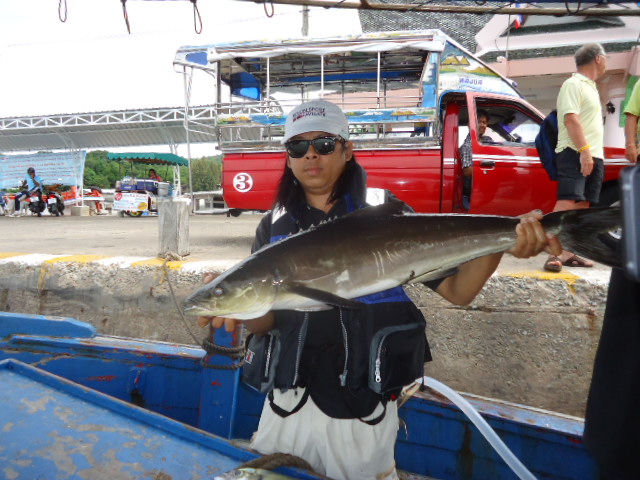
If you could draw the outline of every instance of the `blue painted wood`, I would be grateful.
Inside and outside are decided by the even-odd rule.
[[[54,335],[64,337],[87,338],[96,335],[96,328],[87,323],[79,321],[73,318],[23,314],[19,314],[8,312],[0,312],[0,339],[10,335],[23,334]]]
[[[424,395],[419,398],[408,402],[399,412],[406,425],[406,431],[401,429],[396,450],[396,460],[403,469],[444,480],[463,478],[473,480],[513,479],[517,478],[477,429],[456,406],[438,400],[434,397]],[[467,400],[479,411],[512,451],[537,478],[584,480],[596,480],[598,476],[596,465],[588,453],[582,441],[583,422],[573,417],[528,408],[494,400],[490,402],[479,398]]]
[[[68,479],[103,478],[149,479],[166,478],[192,479],[211,478],[215,475],[233,470],[256,455],[208,433],[193,429],[166,417],[118,400],[15,360],[5,360],[0,363],[0,427],[1,434],[0,463],[7,478],[64,478]],[[284,472],[292,478],[316,478],[287,468]]]
[[[97,335],[77,321],[59,323],[58,319],[37,316],[24,323],[28,327],[18,328],[18,335],[9,333],[0,337],[0,360],[9,358],[19,360],[124,401],[128,406],[138,405],[182,423],[182,428],[196,427],[231,439],[248,439],[257,427],[264,397],[240,382],[238,370],[219,369],[237,362],[222,355],[206,355],[202,348]],[[514,475],[477,430],[455,406],[424,394],[418,394],[401,409],[400,414],[407,424],[408,436],[400,429],[396,457],[399,468],[443,480],[454,479],[490,480],[512,479]],[[488,399],[474,398],[472,402],[526,466],[540,479],[591,480],[597,478],[595,465],[582,443],[582,422],[574,418]],[[0,316],[0,331],[9,332],[19,321],[20,315]],[[234,336],[218,332],[215,341],[228,346],[235,344]],[[76,338],[57,335],[58,330],[68,332],[78,329],[80,335]]]

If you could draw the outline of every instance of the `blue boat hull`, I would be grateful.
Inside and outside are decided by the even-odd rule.
[[[79,389],[86,403],[72,408],[79,415],[95,417],[95,424],[109,425],[112,419],[88,412],[98,406],[116,402],[118,411],[132,419],[146,419],[147,414],[163,425],[161,436],[183,442],[186,431],[195,436],[185,441],[194,445],[193,453],[182,445],[167,447],[178,464],[196,459],[196,468],[200,468],[208,450],[220,456],[220,466],[211,469],[221,472],[236,468],[254,455],[233,445],[229,440],[248,440],[257,427],[264,397],[241,382],[237,361],[223,355],[208,355],[197,347],[98,335],[91,325],[68,318],[0,313],[0,360],[13,359],[4,365],[3,376],[35,390],[42,387],[30,385],[22,377],[35,378],[50,385],[56,382],[65,389]],[[517,478],[511,470],[458,408],[445,400],[425,393],[418,393],[399,411],[405,427],[400,430],[395,452],[399,469],[443,480],[456,479],[491,480]],[[523,463],[539,479],[594,480],[598,478],[597,470],[582,441],[582,422],[575,418],[492,400],[472,397],[470,401]],[[22,401],[18,393],[5,388],[1,400],[0,429],[14,418],[23,414],[16,405]],[[38,439],[37,428],[60,431],[64,426],[50,413],[33,417],[34,434],[24,439],[24,449],[32,450],[28,443]],[[133,458],[157,458],[143,446],[121,434],[119,443],[137,445],[130,451]],[[217,332],[216,344],[232,345],[235,339],[229,334]],[[82,422],[75,421],[65,431],[83,436]],[[199,478],[201,471],[185,472],[172,478]],[[301,471],[287,470],[287,474],[295,478],[314,478]],[[8,370],[21,372],[19,376],[9,377]],[[120,434],[112,433],[111,440]]]

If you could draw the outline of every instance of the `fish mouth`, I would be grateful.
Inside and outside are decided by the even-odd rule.
[[[213,311],[215,309],[207,308],[187,301],[183,303],[183,314],[191,316],[217,316]]]

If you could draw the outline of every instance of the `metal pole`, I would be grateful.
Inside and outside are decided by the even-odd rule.
[[[308,36],[309,26],[309,6],[307,5],[303,5],[302,10],[302,36]]]
[[[183,67],[183,75],[185,99],[185,105],[184,122],[186,136],[188,168],[189,186],[189,191],[191,202],[190,208],[192,215],[195,210],[192,180],[190,141],[189,132],[189,108],[191,75],[187,82],[187,78],[186,67]],[[193,74],[193,69],[191,69],[191,74]]]

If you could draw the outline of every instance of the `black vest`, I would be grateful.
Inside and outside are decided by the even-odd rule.
[[[275,311],[276,327],[279,339],[278,358],[271,364],[276,366],[273,387],[285,390],[295,387],[306,387],[308,393],[319,408],[326,414],[335,418],[362,418],[370,415],[379,403],[395,399],[402,387],[423,376],[425,362],[432,360],[425,333],[426,322],[422,314],[400,286],[392,289],[357,299],[366,304],[362,309],[333,308],[317,312]],[[308,221],[298,221],[285,213],[271,223],[273,212],[261,222],[259,230],[269,228],[270,233],[263,231],[259,236],[275,241],[297,232],[300,228],[308,226]],[[338,208],[344,212],[350,210],[348,199]],[[325,215],[314,209],[309,209],[311,216]]]

